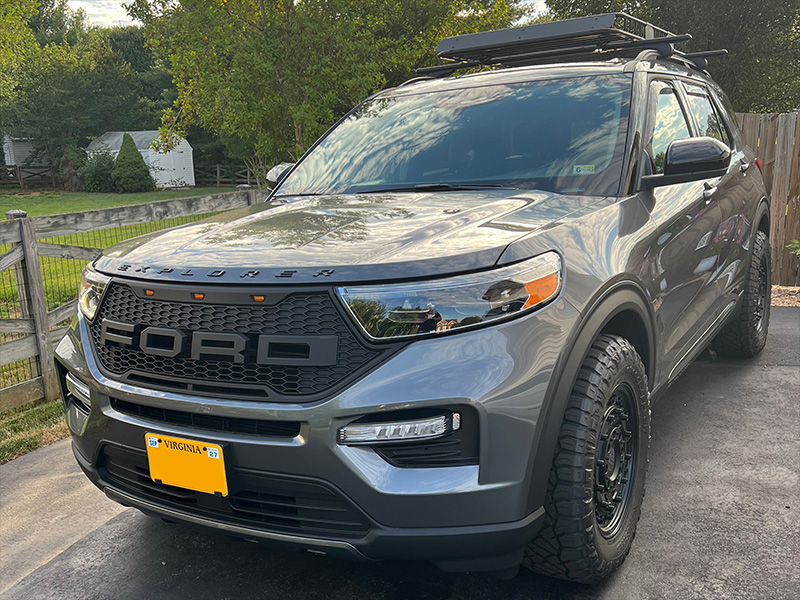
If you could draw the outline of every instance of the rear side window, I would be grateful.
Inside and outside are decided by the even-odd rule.
[[[730,146],[730,141],[724,126],[708,95],[703,88],[690,85],[686,86],[688,105],[688,109],[692,114],[698,127],[697,132],[699,136],[705,136],[712,137]]]
[[[674,88],[670,84],[660,81],[651,82],[650,95],[650,107],[652,130],[648,150],[653,163],[653,172],[659,174],[664,172],[664,162],[668,146],[672,141],[691,137],[687,122]]]
[[[722,91],[717,88],[713,88],[712,93],[716,101],[716,105],[722,109],[723,122],[731,139],[730,147],[734,149],[735,139],[740,132],[736,114],[732,105],[729,99]]]

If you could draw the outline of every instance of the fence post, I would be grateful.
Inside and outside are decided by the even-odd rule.
[[[216,186],[219,187],[221,182],[221,168],[219,163],[217,164],[216,165]]]
[[[28,306],[29,315],[33,318],[35,335],[39,352],[39,361],[45,395],[48,402],[60,398],[56,369],[53,357],[53,350],[50,338],[50,329],[35,231],[32,222],[24,211],[9,211],[8,215],[14,213],[20,224],[21,242],[24,254],[21,263],[27,285],[27,299],[20,295],[20,303]]]
[[[18,180],[20,187],[20,189],[24,189],[24,179],[22,175],[22,170],[20,166],[21,165],[15,165],[16,176]]]

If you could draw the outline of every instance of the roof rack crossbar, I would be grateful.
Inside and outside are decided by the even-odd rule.
[[[710,58],[727,55],[728,51],[725,49],[720,49],[718,50],[712,50],[692,53],[682,54],[681,58],[700,70],[706,70],[708,65],[708,58]]]

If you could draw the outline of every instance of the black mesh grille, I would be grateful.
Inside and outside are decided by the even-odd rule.
[[[104,446],[99,460],[98,472],[104,480],[121,490],[162,506],[236,525],[242,525],[270,531],[323,536],[331,538],[346,538],[361,537],[369,531],[370,525],[365,516],[335,490],[319,482],[234,467],[230,471],[228,484],[230,492],[229,497],[219,497],[153,482],[150,478],[146,452],[126,447]]]
[[[99,311],[91,326],[94,347],[100,364],[111,376],[162,389],[187,390],[197,394],[250,399],[290,400],[295,401],[304,396],[310,401],[333,391],[350,377],[361,373],[378,362],[387,351],[368,347],[358,339],[336,307],[328,291],[291,293],[274,306],[220,305],[158,300],[138,297],[128,285],[114,281],[106,292]],[[218,360],[195,360],[178,356],[171,358],[145,353],[138,348],[100,343],[102,319],[191,332],[239,333],[247,335],[338,336],[338,352],[335,366],[294,366],[257,364],[253,362],[241,364]]]

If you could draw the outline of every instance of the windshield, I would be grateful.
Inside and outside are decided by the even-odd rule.
[[[608,75],[489,86],[375,98],[360,105],[314,148],[280,186],[276,195],[362,193],[441,186],[506,186],[568,194],[613,195],[617,192],[622,167],[631,83],[629,75]]]

